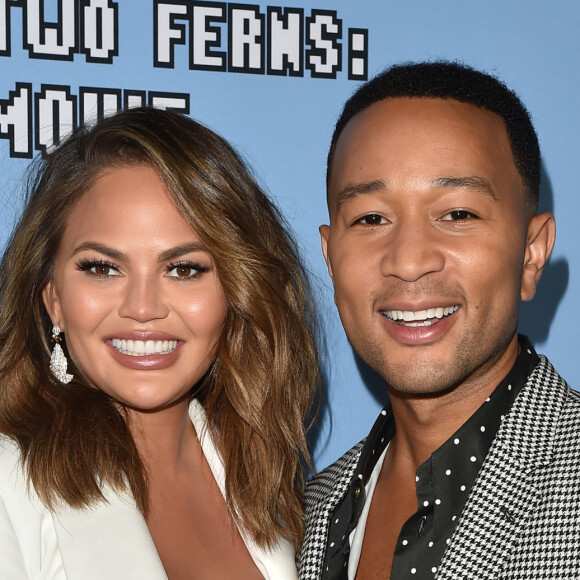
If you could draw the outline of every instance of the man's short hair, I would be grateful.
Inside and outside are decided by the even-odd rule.
[[[345,126],[355,115],[376,102],[389,98],[402,97],[416,97],[450,99],[480,107],[496,114],[504,121],[514,160],[515,165],[522,179],[529,204],[532,208],[537,209],[539,201],[540,171],[540,150],[537,136],[529,113],[517,95],[498,79],[491,75],[476,70],[462,63],[443,61],[429,62],[405,63],[392,66],[358,88],[346,103],[335,126],[327,159],[327,186],[330,179],[330,174],[335,150],[338,139]]]

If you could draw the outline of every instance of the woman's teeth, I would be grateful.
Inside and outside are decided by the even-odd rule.
[[[174,350],[177,346],[178,340],[145,340],[128,340],[115,338],[111,341],[113,347],[118,351],[123,354],[131,356],[144,356],[154,354],[167,354]]]
[[[390,320],[394,322],[411,326],[428,326],[434,323],[437,319],[441,319],[457,311],[459,307],[457,304],[453,306],[440,307],[417,311],[409,311],[393,310],[383,311],[382,314]]]

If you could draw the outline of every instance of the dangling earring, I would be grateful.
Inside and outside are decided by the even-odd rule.
[[[60,344],[61,340],[60,336],[61,330],[58,324],[54,324],[52,330],[52,339],[55,343],[55,345],[51,355],[50,364],[50,369],[54,375],[61,383],[66,384],[72,380],[73,375],[66,373],[68,364],[67,360]]]

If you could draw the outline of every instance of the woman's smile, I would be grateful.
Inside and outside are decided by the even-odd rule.
[[[139,357],[156,354],[166,355],[175,350],[179,341],[175,340],[156,340],[158,341],[150,340],[136,340],[115,338],[111,340],[112,346],[122,354]]]

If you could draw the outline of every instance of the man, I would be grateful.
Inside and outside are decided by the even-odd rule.
[[[555,241],[555,224],[552,214],[537,214],[540,170],[539,143],[528,114],[516,95],[496,79],[459,64],[440,62],[395,66],[360,88],[347,103],[336,126],[328,157],[327,186],[330,225],[320,226],[323,250],[335,291],[335,300],[349,340],[359,355],[385,379],[389,401],[366,439],[312,480],[307,491],[306,536],[299,563],[301,579],[413,579],[580,578],[580,398],[517,331],[519,300],[530,300]]]

